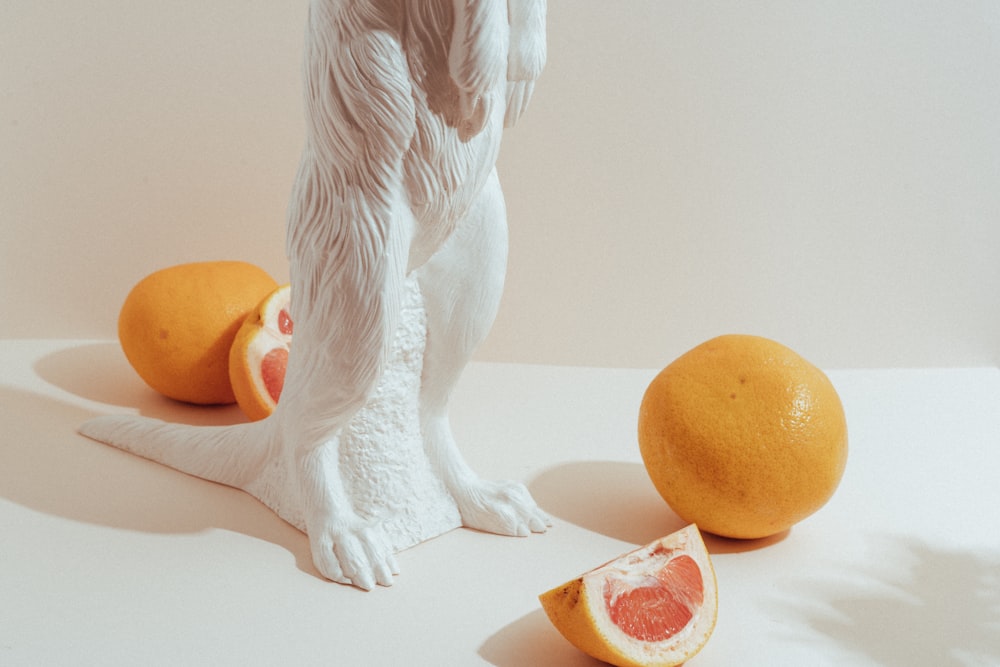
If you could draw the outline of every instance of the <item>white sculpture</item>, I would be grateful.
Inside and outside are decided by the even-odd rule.
[[[305,64],[307,138],[289,210],[287,249],[290,261],[295,332],[283,393],[276,411],[264,421],[221,427],[191,427],[130,415],[97,417],[80,427],[83,434],[200,477],[246,490],[308,534],[316,567],[326,578],[366,589],[393,583],[397,551],[461,525],[500,534],[519,535],[545,531],[550,522],[521,483],[484,481],[468,467],[455,445],[447,413],[449,396],[464,366],[491,326],[499,302],[506,265],[506,212],[495,168],[503,126],[513,124],[525,108],[545,59],[545,0],[311,0],[307,32]]]

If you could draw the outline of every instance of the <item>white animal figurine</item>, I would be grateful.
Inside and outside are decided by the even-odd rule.
[[[315,567],[328,579],[366,589],[391,585],[398,570],[396,552],[460,525],[493,533],[524,536],[552,525],[521,483],[485,481],[472,471],[456,448],[447,413],[449,397],[472,353],[487,335],[498,307],[506,265],[507,235],[505,206],[495,167],[504,124],[512,125],[524,110],[545,60],[545,0],[311,0],[305,51],[306,141],[289,208],[287,238],[295,331],[283,393],[274,414],[259,422],[212,428],[175,424],[133,415],[102,415],[81,425],[82,434],[200,477],[246,490],[308,535]]]

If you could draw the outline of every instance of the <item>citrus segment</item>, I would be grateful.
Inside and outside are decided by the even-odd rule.
[[[274,411],[282,392],[293,330],[293,323],[289,314],[290,286],[286,285],[276,289],[264,298],[246,318],[235,337],[229,355],[229,377],[237,402],[247,417],[252,420],[264,419]]]
[[[261,370],[262,380],[268,394],[272,401],[277,404],[283,388],[284,378],[286,372],[288,356],[288,349],[277,348],[268,352],[265,356],[261,364]]]
[[[155,390],[173,399],[198,404],[226,404],[235,400],[230,384],[228,369],[229,351],[237,331],[246,316],[263,297],[278,285],[262,268],[240,261],[212,261],[177,265],[159,270],[145,277],[134,286],[125,299],[118,318],[118,336],[126,358],[142,379]]]
[[[836,490],[845,468],[847,453],[846,419],[838,394],[825,374],[789,348],[761,336],[727,335],[703,343],[672,362],[650,383],[640,405],[638,434],[641,456],[655,488],[678,515],[705,531],[732,538],[759,538],[782,532],[822,507]]]
[[[686,554],[670,559],[660,571],[631,588],[631,583],[621,577],[609,576],[605,584],[604,596],[611,620],[629,636],[645,641],[662,641],[673,636],[687,625],[703,602],[703,582],[700,569],[695,561]]]
[[[567,640],[588,655],[620,667],[668,667],[681,664],[701,650],[714,630],[717,614],[717,596],[716,579],[709,555],[697,527],[692,525],[622,556],[540,596],[541,604],[552,623]]]

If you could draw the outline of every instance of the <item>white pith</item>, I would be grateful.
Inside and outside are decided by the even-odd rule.
[[[608,642],[623,654],[640,663],[663,664],[679,663],[691,657],[692,647],[700,647],[714,630],[717,594],[715,576],[699,533],[692,525],[676,533],[629,553],[594,570],[583,576],[584,598],[597,627]],[[636,586],[650,583],[654,573],[658,571],[671,559],[682,554],[692,557],[699,566],[703,580],[703,603],[689,623],[670,638],[659,642],[644,641],[629,636],[610,619],[605,605],[604,586],[609,576],[621,579]],[[666,553],[653,555],[660,545],[666,548]]]
[[[286,285],[275,292],[264,305],[259,323],[260,329],[249,344],[246,350],[246,362],[253,381],[253,385],[257,388],[260,399],[273,409],[276,405],[267,390],[262,376],[261,369],[265,356],[271,351],[277,348],[290,349],[292,335],[282,333],[279,328],[278,321],[280,314],[283,309],[287,310],[290,302],[290,288]]]

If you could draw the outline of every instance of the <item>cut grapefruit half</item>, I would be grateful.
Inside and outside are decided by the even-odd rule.
[[[265,418],[274,411],[282,391],[293,330],[293,324],[289,314],[290,286],[284,285],[271,292],[246,318],[237,333],[230,351],[229,364],[230,381],[237,403],[248,418],[255,421]]]
[[[552,623],[567,640],[588,655],[619,667],[668,667],[682,664],[703,648],[714,630],[717,614],[717,592],[715,572],[698,528],[692,524],[683,529],[624,555],[539,596],[542,605]]]

